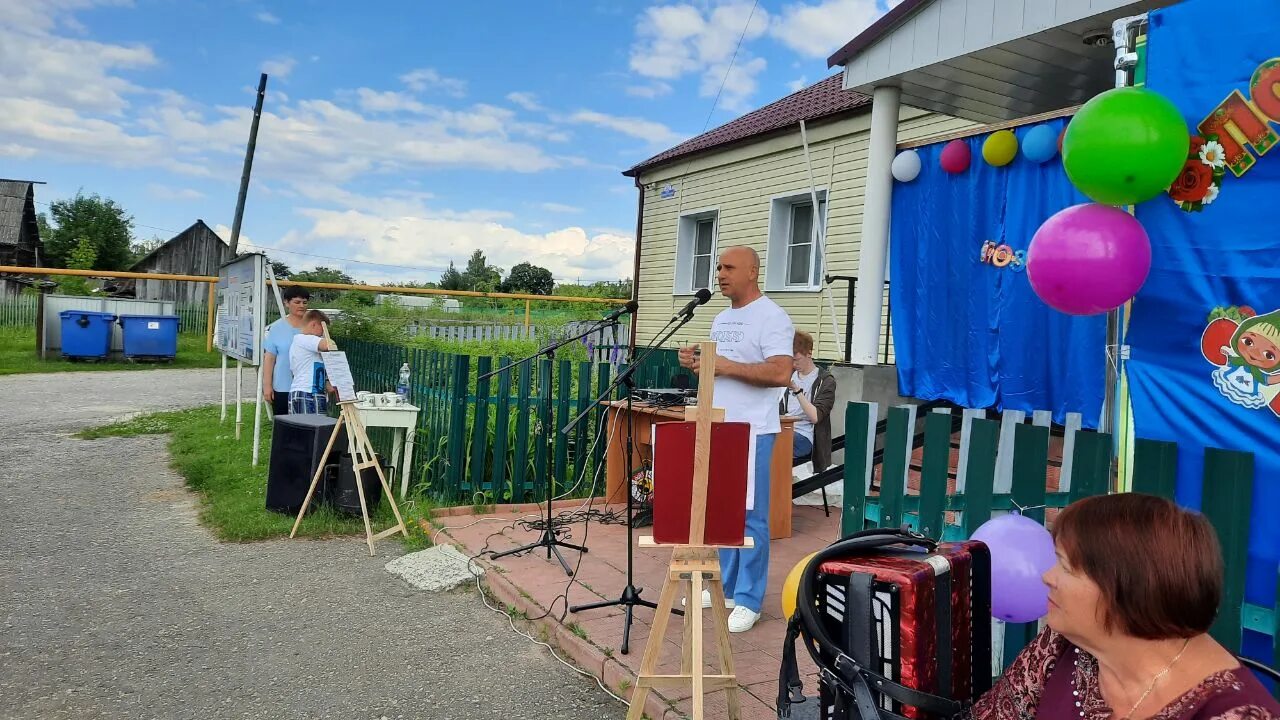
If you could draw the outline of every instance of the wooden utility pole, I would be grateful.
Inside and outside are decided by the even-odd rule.
[[[229,244],[232,258],[236,255],[253,160],[268,76],[265,72],[260,77],[246,154],[244,162],[238,197]]]

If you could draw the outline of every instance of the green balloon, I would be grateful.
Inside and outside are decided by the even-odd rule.
[[[1188,156],[1190,138],[1186,123],[1175,105],[1160,94],[1143,88],[1128,87],[1109,90],[1091,98],[1074,116],[1067,126],[1062,149],[1063,164],[1070,180],[1081,192],[1096,202],[1116,206],[1136,204],[1154,198],[1166,190],[1180,173]]]

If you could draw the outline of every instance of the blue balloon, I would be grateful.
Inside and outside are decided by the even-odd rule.
[[[1057,142],[1058,133],[1051,125],[1039,125],[1030,129],[1021,141],[1021,149],[1024,156],[1029,160],[1036,163],[1044,163],[1056,156],[1058,152]]]

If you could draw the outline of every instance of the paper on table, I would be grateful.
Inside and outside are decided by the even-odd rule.
[[[321,353],[322,359],[328,380],[338,392],[338,402],[349,402],[357,400],[353,377],[344,351],[339,351]]]

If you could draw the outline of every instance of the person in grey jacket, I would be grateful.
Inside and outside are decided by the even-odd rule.
[[[814,472],[820,472],[831,465],[832,444],[830,414],[835,404],[836,380],[827,370],[816,365],[813,360],[813,339],[810,334],[797,330],[793,342],[793,374],[780,408],[781,415],[797,418],[794,429],[793,457],[811,457]]]

